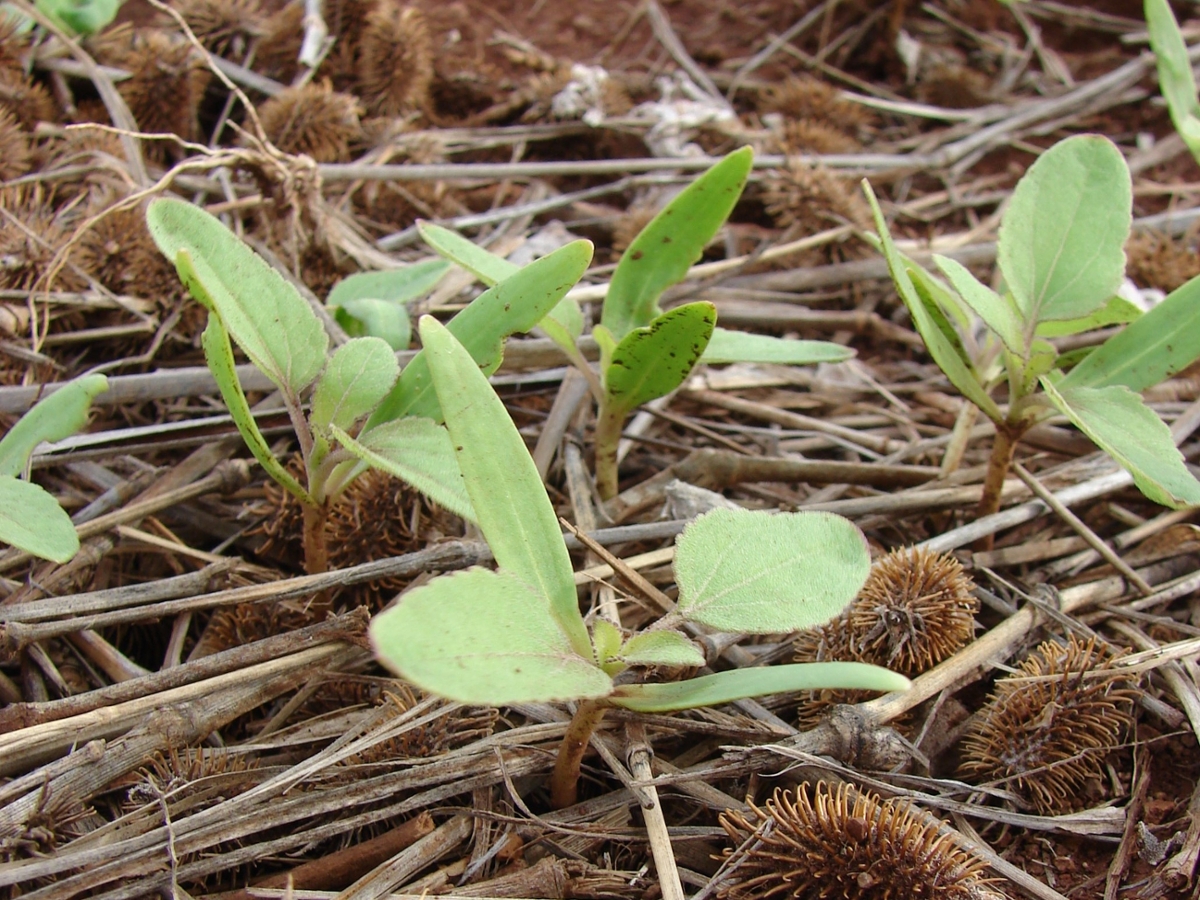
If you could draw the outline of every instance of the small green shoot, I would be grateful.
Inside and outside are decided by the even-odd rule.
[[[90,375],[73,380],[40,401],[21,418],[0,441],[0,540],[36,556],[59,563],[68,562],[80,548],[74,524],[52,495],[39,486],[23,478],[31,456],[40,443],[60,440],[78,432],[86,425],[89,407],[94,398],[109,387],[104,375]]]
[[[399,343],[398,318],[389,319],[382,333],[353,337],[333,353],[319,319],[296,289],[213,216],[182,200],[158,199],[147,209],[148,226],[161,251],[174,262],[187,289],[210,313],[201,344],[225,402],[248,447],[270,476],[299,500],[304,508],[305,566],[312,573],[327,568],[324,527],[330,505],[365,468],[371,465],[405,480],[445,508],[473,520],[474,516],[431,383],[424,351],[418,354],[400,374],[391,338]],[[591,245],[580,240],[518,271],[474,300],[449,325],[471,350],[477,365],[490,373],[501,363],[503,340],[513,332],[530,328],[552,308],[583,273],[591,258]],[[275,458],[257,425],[235,373],[233,343],[276,385],[297,438],[304,466],[300,480]],[[375,300],[392,303],[409,291],[422,291],[445,267],[436,260],[401,280],[366,277],[335,292],[332,305],[352,313],[356,301]],[[380,308],[357,319],[370,331]]]
[[[931,354],[955,387],[995,423],[997,432],[978,512],[982,516],[996,511],[1017,441],[1034,425],[1059,412],[1132,474],[1137,485],[1150,498],[1171,508],[1200,504],[1200,484],[1188,471],[1165,426],[1136,393],[1181,371],[1200,356],[1200,278],[1186,283],[1144,316],[1116,294],[1125,270],[1124,246],[1131,226],[1131,180],[1125,160],[1110,140],[1093,134],[1067,138],[1043,153],[1016,186],[1000,227],[998,265],[1005,287],[1000,293],[978,281],[963,265],[942,256],[933,257],[948,285],[898,253],[873,192],[864,181],[891,276]],[[1123,330],[1082,359],[1060,357],[1049,339],[1133,319]],[[973,346],[970,323],[974,315],[987,327],[984,345]],[[1003,405],[991,395],[1000,384],[1007,384],[1007,400]]]
[[[676,564],[679,593],[678,607],[650,630],[626,637],[615,624],[598,618],[589,633],[580,611],[570,560],[552,506],[520,434],[474,360],[447,329],[428,316],[419,324],[432,378],[478,523],[496,558],[496,571],[475,568],[437,578],[412,590],[372,621],[371,639],[379,657],[405,679],[428,691],[466,703],[497,704],[582,700],[559,754],[551,792],[557,806],[571,803],[588,736],[608,707],[663,713],[779,692],[842,686],[883,691],[906,689],[908,680],[884,669],[856,663],[801,664],[722,672],[670,685],[613,679],[635,666],[702,666],[704,655],[676,628],[690,622],[738,632],[769,633],[801,629],[831,618],[855,596],[869,572],[869,557],[864,537],[850,521],[824,512],[779,514],[718,510],[694,520],[679,538]]]

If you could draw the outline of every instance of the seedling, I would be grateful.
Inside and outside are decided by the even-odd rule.
[[[608,708],[662,712],[720,704],[770,693],[838,687],[885,691],[906,689],[908,680],[885,669],[858,663],[826,663],[774,666],[726,671],[674,683],[645,683],[632,680],[633,668],[645,666],[703,666],[705,657],[677,628],[689,622],[731,632],[771,633],[796,631],[832,617],[855,596],[870,568],[864,535],[849,521],[828,513],[779,514],[718,510],[693,521],[679,538],[676,560],[679,599],[676,609],[646,631],[626,638],[615,623],[596,617],[589,632],[580,611],[571,564],[555,514],[523,439],[469,353],[434,318],[423,317],[419,328],[434,383],[476,519],[497,563],[496,571],[478,568],[438,577],[404,595],[397,605],[374,618],[370,633],[378,656],[405,679],[433,693],[468,704],[500,704],[580,700],[560,750],[552,781],[552,800],[560,806],[573,803],[580,762],[590,735]]]
[[[21,418],[0,441],[0,540],[36,556],[59,563],[67,563],[78,551],[80,546],[73,523],[51,494],[38,485],[19,477],[26,473],[30,458],[36,447],[44,441],[57,441],[76,433],[86,425],[89,407],[94,397],[108,388],[107,377],[97,374],[74,379],[40,401]]]
[[[354,337],[330,354],[329,339],[316,315],[296,289],[215,218],[182,200],[158,199],[146,211],[149,228],[160,249],[174,262],[186,287],[210,313],[201,344],[225,402],[250,451],[273,479],[303,503],[305,566],[310,573],[326,570],[325,522],[330,504],[369,465],[405,480],[448,509],[471,520],[475,517],[462,483],[423,351],[400,372],[392,347],[380,336]],[[504,337],[529,329],[551,309],[584,272],[591,258],[591,244],[579,240],[534,263],[479,296],[449,323],[483,372],[490,374],[501,364]],[[303,466],[303,484],[276,459],[257,425],[235,373],[232,339],[278,389],[299,444]],[[303,398],[311,387],[311,402],[306,408]],[[365,417],[367,421],[353,438],[351,434]]]
[[[1167,0],[1145,0],[1144,7],[1151,47],[1155,54],[1161,92],[1166,100],[1174,127],[1194,157],[1200,162],[1200,101],[1197,97],[1197,87],[1188,50],[1173,12]]]
[[[682,280],[732,212],[746,184],[753,160],[753,151],[747,146],[724,157],[675,197],[633,240],[616,267],[602,308],[601,323],[592,331],[601,351],[598,377],[575,347],[583,328],[583,317],[576,301],[568,296],[540,325],[587,377],[599,408],[595,436],[596,487],[602,500],[614,497],[618,487],[618,444],[626,417],[641,404],[666,395],[681,385],[698,363],[763,362],[798,365],[842,361],[854,355],[852,350],[829,342],[779,339],[716,328],[716,306],[706,302],[687,303],[664,313],[657,303],[666,289]],[[490,285],[517,268],[442,227],[421,225],[422,238],[436,251],[459,264]]]
[[[374,336],[384,339],[396,351],[407,349],[411,341],[411,323],[404,303],[426,294],[437,283],[449,268],[449,262],[431,259],[388,271],[355,273],[338,282],[327,297],[326,304],[344,330],[351,336]]]
[[[1131,225],[1131,178],[1122,155],[1108,139],[1091,134],[1067,138],[1045,152],[1017,184],[999,230],[998,264],[1005,286],[999,293],[980,282],[955,260],[933,256],[949,287],[898,252],[871,188],[864,182],[893,280],[931,354],[953,385],[996,424],[996,434],[978,512],[983,516],[998,510],[1002,485],[1013,458],[1016,442],[1034,425],[1059,412],[1129,472],[1145,496],[1170,508],[1200,504],[1200,484],[1188,471],[1167,427],[1137,393],[1175,374],[1200,357],[1200,279],[1191,280],[1146,314],[1116,295],[1125,270],[1124,247]],[[1131,323],[1080,361],[1078,355],[1059,355],[1049,339],[1122,322]],[[982,345],[975,344],[970,333],[975,315],[987,329]],[[1007,404],[1002,407],[990,394],[1000,383],[1007,383]]]

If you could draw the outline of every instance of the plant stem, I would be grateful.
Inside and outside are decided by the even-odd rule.
[[[328,570],[328,557],[325,528],[330,503],[326,500],[318,505],[303,504],[303,543],[305,568],[306,574],[320,574]]]
[[[624,410],[613,409],[609,404],[602,403],[599,410],[594,436],[596,485],[597,492],[601,500],[609,500],[617,495],[619,478],[617,454],[621,431],[625,418]]]
[[[560,745],[551,780],[551,804],[554,809],[562,809],[576,803],[582,759],[592,735],[609,707],[601,701],[585,700],[579,704]]]
[[[982,518],[998,511],[1004,482],[1014,458],[1017,440],[1024,429],[1018,430],[1008,423],[997,423],[995,440],[989,461],[982,493],[976,512],[976,518]],[[982,539],[987,542],[988,547],[978,549],[990,549],[992,536]]]

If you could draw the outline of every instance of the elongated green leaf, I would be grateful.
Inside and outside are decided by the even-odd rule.
[[[963,357],[960,349],[947,333],[918,293],[904,259],[895,246],[878,203],[869,184],[864,179],[863,187],[873,211],[881,245],[893,281],[932,357],[956,388],[990,418],[994,421],[1001,421],[1005,418],[998,406],[983,389],[977,377]],[[949,331],[949,325],[943,320],[945,327]]]
[[[1187,48],[1175,17],[1167,0],[1145,0],[1144,8],[1151,46],[1155,54],[1161,91],[1167,102],[1173,124],[1194,156],[1200,159],[1200,104],[1197,100],[1197,87]]]
[[[586,372],[588,365],[586,358],[578,347],[577,342],[583,331],[583,315],[578,303],[574,298],[564,297],[557,306],[537,324],[566,355],[573,365]]]
[[[1152,310],[1144,314],[1092,352],[1068,374],[1063,383],[1063,388],[1094,387],[1122,384],[1137,393],[1180,372],[1200,357],[1200,277],[1196,277],[1175,290]]]
[[[963,300],[980,318],[989,329],[1015,354],[1022,358],[1025,356],[1025,340],[1019,319],[1010,297],[998,294],[982,283],[965,267],[953,259],[935,254],[933,259]]]
[[[78,551],[80,546],[73,523],[52,495],[37,485],[3,473],[0,477],[0,542],[4,542],[39,557],[58,563],[67,563]]]
[[[1050,378],[1042,378],[1042,385],[1053,404],[1093,441],[1133,475],[1136,485],[1149,498],[1165,506],[1176,508],[1200,505],[1200,484],[1188,471],[1166,425],[1144,404],[1139,396],[1121,384],[1098,388],[1054,385]]]
[[[42,399],[17,421],[0,442],[0,475],[15,476],[23,472],[32,453],[40,443],[61,440],[78,432],[87,424],[88,410],[93,399],[108,388],[108,381],[104,375],[91,375],[75,379]]]
[[[903,676],[877,666],[854,662],[825,662],[736,669],[674,683],[618,685],[609,699],[612,704],[637,712],[664,712],[715,706],[741,699],[802,690],[845,689],[887,692],[907,690],[912,684]]]
[[[622,256],[613,275],[603,307],[601,322],[619,341],[634,328],[646,326],[660,314],[658,299],[667,288],[685,278],[692,265],[699,260],[705,247],[729,217],[742,192],[753,164],[753,153],[750,147],[744,147],[725,156],[680,193],[639,233]]]
[[[405,595],[397,606],[375,617],[370,626],[371,643],[381,660],[405,679],[430,692],[464,703],[496,705],[605,697],[613,690],[610,678],[586,657],[581,657],[550,612],[543,595],[514,572],[475,568],[439,577]]]
[[[312,398],[310,420],[315,427],[323,429],[333,424],[342,429],[348,429],[359,419],[371,412],[388,393],[398,377],[399,367],[392,349],[383,339],[369,337],[352,338],[336,350],[319,379]]]
[[[556,305],[583,274],[591,260],[593,247],[589,241],[575,241],[520,269],[506,280],[483,293],[457,314],[446,327],[467,350],[483,372],[489,375],[497,369],[502,361],[503,341],[512,333],[529,331]],[[440,421],[442,416],[430,378],[426,354],[422,351],[405,367],[395,387],[367,422],[366,429],[405,415],[425,416]]]
[[[146,213],[149,230],[160,250],[177,266],[181,279],[198,302],[220,313],[224,327],[250,360],[280,388],[295,397],[316,378],[326,361],[328,339],[318,318],[297,290],[212,215],[189,203],[171,198],[160,198],[151,203]]]
[[[449,269],[449,264],[445,260],[429,259],[392,270],[355,273],[339,281],[332,289],[326,299],[326,306],[331,307],[343,306],[349,301],[361,299],[378,299],[401,305],[429,292]]]
[[[274,480],[303,502],[311,502],[310,495],[275,457],[256,423],[236,374],[235,362],[230,341],[217,312],[210,311],[207,327],[201,336],[201,343],[208,366],[216,381],[223,399],[235,424],[252,454]]]
[[[458,233],[432,223],[420,222],[417,229],[425,243],[437,253],[471,273],[486,285],[491,286],[503,281],[515,273],[520,267],[464,238]]]
[[[679,594],[677,611],[686,619],[728,632],[777,633],[806,629],[834,617],[854,598],[869,573],[870,559],[865,537],[849,520],[831,513],[805,512],[772,515],[745,510],[716,509],[692,521],[678,538],[675,565]]]
[[[998,262],[1026,331],[1030,333],[1043,321],[1081,318],[1101,307],[1119,289],[1125,266],[1124,246],[1131,226],[1132,190],[1128,168],[1119,150],[1106,138],[1096,135],[1079,135],[1061,141],[1045,152],[1027,171],[1015,189],[999,230]]]
[[[705,656],[694,643],[678,632],[661,630],[643,632],[635,635],[625,642],[619,653],[620,659],[628,665],[647,666],[691,667],[704,666]]]
[[[357,441],[336,425],[331,427],[331,433],[344,448],[369,465],[393,475],[411,484],[432,500],[450,511],[472,521],[476,519],[448,431],[430,419],[415,417],[405,417],[385,424],[361,436]]]
[[[856,355],[854,350],[835,343],[823,341],[785,339],[769,336],[729,330],[718,327],[713,330],[712,336],[701,358],[700,362],[714,364],[739,362],[796,365],[807,365],[825,362],[834,363],[843,361]]]
[[[406,308],[390,301],[367,298],[346,299],[343,305],[332,308],[335,319],[351,337],[369,336],[383,339],[395,351],[407,349],[411,343],[412,330],[409,316]]]
[[[649,326],[633,329],[619,343],[604,374],[606,405],[611,409],[627,412],[648,401],[665,395],[679,386],[692,371],[706,348],[716,322],[716,308],[709,302],[696,302],[675,308],[658,317]]]
[[[1042,322],[1037,328],[1036,335],[1043,338],[1051,338],[1071,335],[1119,324],[1129,324],[1144,315],[1141,309],[1123,297],[1116,295],[1108,300],[1103,307],[1089,315],[1078,319]]]
[[[592,650],[579,608],[571,563],[555,513],[525,443],[501,402],[474,361],[452,334],[432,317],[426,316],[419,322],[422,340],[428,352],[433,380],[478,524],[500,569],[510,571],[530,585],[543,600],[579,656],[591,659]]]

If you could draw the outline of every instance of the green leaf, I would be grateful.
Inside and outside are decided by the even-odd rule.
[[[999,229],[998,264],[1029,334],[1043,321],[1082,318],[1102,306],[1119,288],[1125,269],[1124,245],[1131,227],[1132,195],[1130,172],[1118,148],[1106,138],[1096,135],[1078,135],[1056,143],[1029,168],[1016,187]]]
[[[888,268],[899,295],[909,310],[915,325],[925,342],[931,356],[955,387],[993,421],[1003,421],[1004,415],[996,403],[987,395],[969,364],[962,358],[961,345],[952,340],[950,327],[943,317],[940,324],[915,287],[906,262],[895,246],[874,193],[869,184],[864,179],[863,188],[872,209],[882,250],[888,263]]]
[[[342,429],[349,429],[357,420],[370,413],[390,391],[399,374],[399,367],[391,347],[382,339],[371,337],[352,338],[336,350],[318,381],[312,397],[310,419],[314,426],[324,429],[333,424]]]
[[[483,293],[457,314],[446,327],[467,350],[483,372],[489,375],[499,367],[502,360],[504,339],[513,333],[529,331],[559,302],[583,274],[591,260],[593,247],[589,241],[575,241],[516,271],[512,276]],[[421,415],[441,421],[442,415],[430,378],[427,359],[423,350],[405,367],[395,387],[367,422],[366,429],[405,415]]]
[[[381,660],[406,680],[435,694],[468,704],[495,705],[606,697],[612,690],[611,679],[587,658],[581,657],[548,609],[545,598],[515,573],[474,568],[439,577],[405,594],[397,606],[375,617],[370,626],[371,643]]]
[[[219,312],[224,328],[256,367],[287,393],[295,397],[314,380],[325,364],[329,341],[317,316],[297,290],[216,218],[187,202],[170,198],[153,200],[146,213],[149,230],[160,250],[176,265],[181,278],[195,299],[207,308]]]
[[[0,478],[0,540],[31,554],[60,564],[68,562],[78,551],[80,546],[73,522],[54,497],[38,485],[4,474]]]
[[[1087,316],[1077,319],[1044,322],[1039,325],[1036,331],[1037,337],[1050,338],[1067,336],[1119,324],[1127,324],[1140,318],[1144,313],[1133,303],[1119,295],[1114,295],[1098,310]]]
[[[706,348],[716,322],[716,306],[707,302],[696,302],[677,307],[658,317],[649,326],[633,329],[619,343],[604,374],[606,405],[609,409],[627,412],[648,401],[666,395],[679,386],[692,371]]]
[[[526,445],[501,401],[469,354],[446,328],[427,315],[419,323],[437,393],[479,527],[492,550],[499,569],[512,572],[533,587],[547,605],[579,656],[591,659],[592,649],[579,608],[572,567],[556,516]]]
[[[592,635],[593,655],[596,662],[611,676],[627,668],[617,657],[623,641],[622,635],[615,625],[605,619],[597,617],[594,621],[592,627]]]
[[[357,441],[336,425],[331,427],[332,434],[345,449],[371,466],[386,472],[409,483],[444,508],[474,522],[476,517],[457,462],[454,448],[447,430],[430,419],[417,417],[405,417],[385,424],[362,435]]]
[[[694,643],[678,632],[664,630],[643,632],[633,636],[624,644],[619,653],[619,658],[627,665],[646,666],[693,667],[704,666],[706,661],[704,655]]]
[[[411,322],[406,308],[389,301],[366,298],[344,300],[344,305],[333,307],[334,318],[348,334],[355,337],[364,336],[377,337],[386,341],[394,351],[406,350],[411,342]]]
[[[1151,47],[1155,54],[1161,91],[1167,102],[1173,124],[1194,156],[1200,159],[1200,104],[1197,100],[1197,87],[1187,48],[1175,17],[1167,0],[1145,0],[1144,7]]]
[[[855,351],[839,344],[822,341],[784,339],[738,331],[731,331],[718,327],[713,330],[712,336],[700,360],[704,363],[715,364],[739,362],[768,363],[791,365],[807,365],[825,362],[832,363],[840,362],[855,356]]]
[[[781,633],[808,628],[832,618],[851,602],[865,581],[871,565],[865,537],[849,520],[831,513],[813,512],[766,514],[760,511],[716,509],[692,521],[677,540],[675,567],[679,593],[677,612],[686,619],[726,632]]]
[[[622,256],[613,275],[603,307],[601,322],[619,342],[634,328],[646,326],[660,314],[658,300],[665,289],[685,278],[692,265],[699,260],[705,247],[729,217],[742,192],[753,164],[753,150],[749,147],[744,147],[725,156],[680,193],[639,233]]]
[[[982,283],[964,266],[953,259],[935,254],[933,260],[963,300],[1011,352],[1023,358],[1026,349],[1020,321],[1010,297],[998,294]]]
[[[637,712],[666,712],[704,707],[711,707],[741,699],[804,690],[843,689],[887,692],[907,690],[912,683],[903,676],[877,666],[854,662],[824,662],[735,669],[680,682],[652,684],[630,684],[617,686],[608,700],[614,705]]]
[[[108,382],[106,376],[97,374],[74,379],[42,399],[17,421],[0,442],[0,475],[16,476],[24,471],[30,457],[40,443],[61,440],[78,432],[86,426],[90,404],[97,395],[107,390]]]
[[[210,310],[207,327],[201,336],[201,344],[208,365],[233,420],[248,448],[270,477],[303,502],[312,503],[310,495],[275,457],[256,423],[237,376],[231,344],[218,313]]]
[[[114,20],[121,5],[120,0],[37,0],[36,7],[71,34],[84,36],[96,34]]]
[[[423,221],[418,223],[418,231],[427,245],[441,256],[455,263],[475,276],[486,285],[492,286],[512,276],[521,267],[479,246],[455,232],[438,225]]]
[[[401,305],[426,294],[438,283],[449,268],[449,264],[443,260],[429,259],[391,270],[356,273],[348,276],[337,283],[326,298],[326,306],[331,307],[345,306],[349,301],[363,299],[382,300]]]
[[[1200,356],[1200,277],[1196,277],[1173,291],[1160,303],[1096,349],[1067,375],[1063,388],[1092,387],[1121,384],[1137,393],[1184,370]]]
[[[563,298],[556,307],[537,324],[566,355],[573,365],[585,372],[588,368],[588,362],[578,347],[577,342],[582,333],[584,324],[582,312],[577,301],[569,296]]]
[[[1042,378],[1042,385],[1052,403],[1092,440],[1132,475],[1138,488],[1153,501],[1172,508],[1200,505],[1200,484],[1187,469],[1166,425],[1142,401],[1140,397],[1123,385],[1112,385],[1100,388],[1068,386],[1064,381],[1057,386],[1048,378]]]

